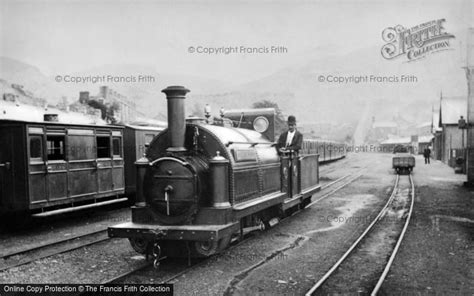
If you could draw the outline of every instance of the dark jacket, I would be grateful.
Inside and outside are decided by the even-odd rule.
[[[429,158],[431,153],[431,150],[429,148],[425,148],[423,154],[425,158]]]
[[[302,145],[303,135],[299,132],[296,130],[293,138],[291,143],[292,144],[287,147],[286,147],[286,143],[288,132],[288,131],[280,135],[277,146],[278,149],[285,148],[288,150],[300,151]]]

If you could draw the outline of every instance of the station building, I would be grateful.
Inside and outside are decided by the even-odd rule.
[[[445,97],[441,96],[440,101],[440,107],[438,115],[433,114],[433,127],[432,132],[434,136],[433,148],[435,158],[453,167],[456,165],[456,158],[461,157],[465,159],[464,150],[467,143],[467,139],[466,130],[460,128],[459,123],[461,116],[466,120],[467,108],[467,99],[465,96]]]

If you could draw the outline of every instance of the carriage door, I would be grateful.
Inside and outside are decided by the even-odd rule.
[[[68,171],[66,159],[66,133],[64,129],[59,129],[57,130],[48,130],[46,137],[46,147],[47,157],[46,168],[48,200],[50,202],[65,199],[68,197],[67,174]]]
[[[0,147],[1,151],[0,156],[0,207],[4,207],[7,203],[11,203],[15,198],[14,174],[13,165],[14,143],[13,136],[13,132],[14,128],[9,127],[7,128],[0,128]],[[22,135],[19,132],[18,135]],[[1,203],[5,202],[5,204]]]
[[[29,203],[32,205],[38,203],[43,203],[47,201],[48,194],[47,193],[47,162],[45,156],[45,135],[44,128],[40,126],[30,126],[28,129],[28,142],[29,164],[28,162],[29,170],[28,174],[29,190]]]
[[[113,183],[113,176],[112,171],[113,167],[112,162],[112,148],[111,130],[105,131],[97,131],[96,141],[97,153],[97,167],[98,189],[99,193],[105,193],[113,191],[114,188]]]
[[[80,199],[81,197],[95,195],[97,192],[97,172],[96,149],[96,142],[94,130],[91,128],[68,128],[68,152],[69,172],[68,183],[69,197],[74,200]]]

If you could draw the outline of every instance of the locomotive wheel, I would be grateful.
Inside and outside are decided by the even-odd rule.
[[[129,238],[129,241],[133,249],[137,252],[141,254],[147,254],[151,247],[151,245],[150,241],[140,238]]]
[[[194,250],[199,257],[208,257],[217,253],[219,245],[218,241],[212,240],[214,241],[197,241],[193,243],[194,249]]]
[[[221,252],[226,249],[229,245],[231,241],[232,236],[230,235],[227,236],[219,240],[218,252],[220,253]]]
[[[195,241],[193,244],[195,253],[200,257],[208,257],[213,255],[219,253],[226,248],[227,248],[230,243],[231,239],[230,235],[220,239],[217,241],[214,240],[210,241]]]

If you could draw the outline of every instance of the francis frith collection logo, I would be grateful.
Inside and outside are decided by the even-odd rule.
[[[427,55],[444,50],[450,49],[450,39],[455,37],[454,35],[446,32],[443,26],[445,19],[440,19],[427,22],[407,29],[400,25],[386,28],[382,33],[382,38],[384,42],[388,42],[382,47],[381,53],[384,58],[390,60],[398,57],[405,56],[410,61],[417,60],[423,58]]]

